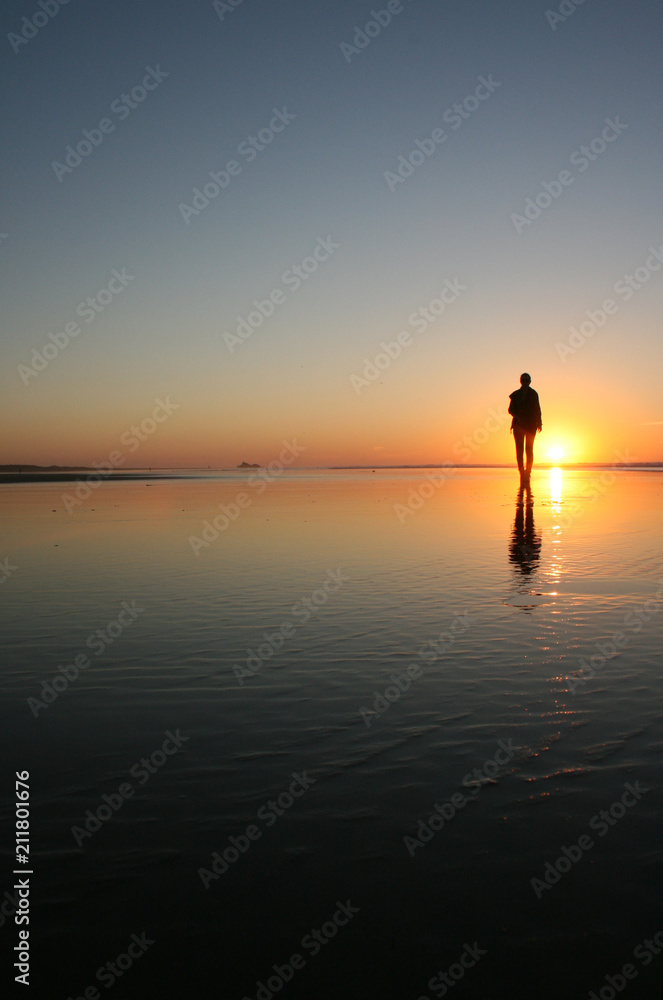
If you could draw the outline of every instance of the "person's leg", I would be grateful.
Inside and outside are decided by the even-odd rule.
[[[533,461],[533,445],[536,432],[530,432],[528,431],[525,436],[526,440],[525,442],[526,462],[526,472],[528,476],[531,472]]]
[[[523,456],[523,447],[525,436],[525,430],[517,426],[514,426],[513,430],[516,452],[516,456],[518,468],[521,473],[524,471]]]

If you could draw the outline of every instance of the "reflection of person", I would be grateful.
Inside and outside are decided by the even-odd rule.
[[[531,386],[531,376],[524,372],[520,377],[521,388],[510,394],[510,403],[508,411],[513,417],[511,428],[514,435],[518,468],[522,477],[528,479],[531,472],[533,461],[533,446],[536,432],[542,430],[542,423],[541,412],[538,394]],[[526,466],[523,462],[523,445],[525,452]]]
[[[534,520],[534,507],[531,489],[528,484],[519,488],[516,504],[516,514],[509,547],[509,558],[514,567],[518,567],[523,575],[529,575],[535,571],[540,558],[541,538],[535,527]]]

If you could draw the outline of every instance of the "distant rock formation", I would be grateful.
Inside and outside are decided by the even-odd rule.
[[[239,464],[238,464],[237,468],[261,468],[260,464],[256,463],[251,463],[243,462]]]

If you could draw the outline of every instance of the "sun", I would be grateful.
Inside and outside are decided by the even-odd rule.
[[[565,455],[565,449],[558,445],[551,447],[548,451],[548,457],[554,461],[560,461]]]

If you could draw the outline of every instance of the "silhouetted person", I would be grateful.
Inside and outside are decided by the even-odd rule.
[[[520,486],[516,502],[516,514],[509,547],[509,560],[517,566],[523,575],[529,575],[536,570],[540,558],[541,542],[541,535],[537,532],[534,522],[534,508],[531,490],[528,484]]]
[[[531,388],[531,376],[524,372],[520,377],[521,388],[510,394],[510,403],[508,411],[513,417],[511,428],[514,435],[518,467],[522,479],[529,479],[533,462],[533,446],[536,432],[542,430],[542,424],[541,411],[537,392]],[[526,466],[523,461],[523,445],[525,452]]]

